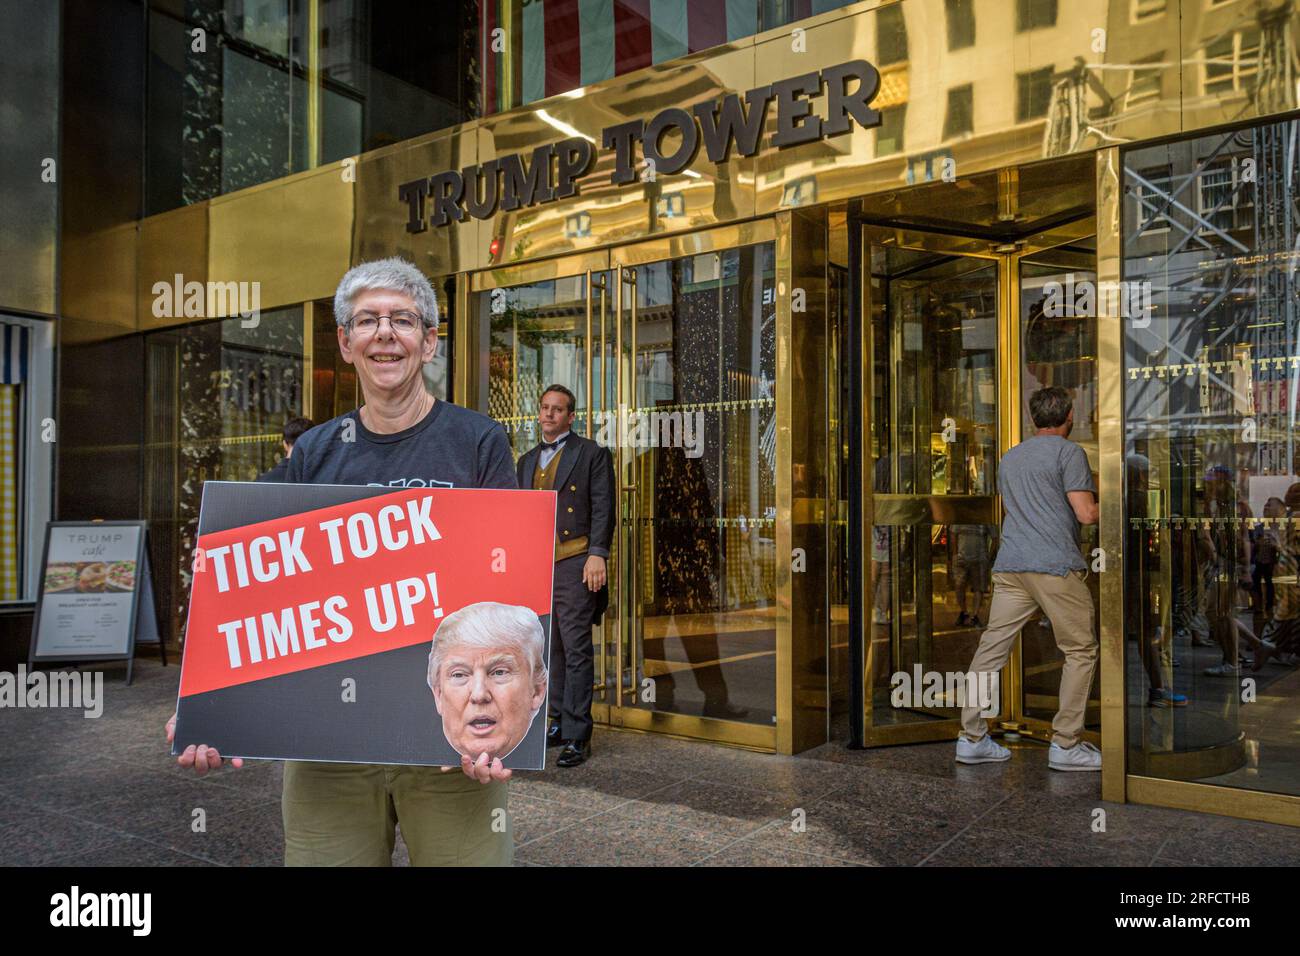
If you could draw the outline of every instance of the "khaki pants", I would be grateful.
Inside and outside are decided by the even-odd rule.
[[[466,777],[459,768],[445,773],[437,767],[393,766],[288,761],[285,766],[282,806],[285,835],[285,862],[287,866],[390,866],[398,822],[413,866],[511,865],[513,857],[513,841],[508,811],[508,786],[502,783],[481,784]]]
[[[1059,693],[1059,709],[1053,722],[1053,742],[1063,748],[1072,747],[1079,741],[1084,722],[1085,710],[1098,654],[1098,645],[1094,635],[1094,609],[1083,571],[1072,571],[1064,576],[1027,572],[995,572],[988,627],[982,635],[970,668],[971,673],[997,673],[1008,662],[1015,636],[1040,608],[1050,620],[1055,641],[1065,658]],[[978,704],[962,710],[962,730],[971,741],[978,741],[988,732]]]

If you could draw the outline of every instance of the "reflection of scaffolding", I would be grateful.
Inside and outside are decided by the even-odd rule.
[[[1261,37],[1256,95],[1259,114],[1267,114],[1281,112],[1294,108],[1297,94],[1296,83],[1297,69],[1295,48],[1292,42],[1290,21],[1293,9],[1293,0],[1288,0],[1273,10],[1260,10],[1259,15]]]
[[[1207,372],[1199,405],[1170,412],[1166,424],[1171,427],[1178,421],[1192,431],[1204,428],[1206,413],[1222,412],[1257,418],[1258,450],[1262,453],[1256,472],[1293,472],[1298,378],[1286,362],[1267,367],[1259,359],[1296,355],[1298,314],[1296,269],[1300,258],[1300,123],[1274,123],[1226,134],[1208,154],[1196,157],[1187,171],[1171,169],[1167,178],[1125,169],[1144,229],[1168,229],[1161,271],[1168,277],[1169,319],[1175,318],[1175,296],[1190,306],[1184,330],[1207,330],[1204,338],[1176,340],[1172,334],[1165,337],[1163,363],[1204,363],[1226,349],[1233,351],[1228,366],[1239,371]],[[1212,409],[1205,404],[1209,387],[1231,398],[1228,407]],[[1182,259],[1191,269],[1174,266],[1179,256],[1202,251],[1209,255],[1199,262]],[[1239,239],[1248,229],[1253,233],[1251,247]],[[1222,181],[1208,180],[1207,175],[1225,175]],[[1244,210],[1249,210],[1252,222],[1243,222]]]
[[[1054,74],[1052,92],[1047,114],[1047,123],[1044,133],[1043,154],[1047,157],[1063,155],[1077,151],[1086,135],[1092,133],[1109,139],[1091,124],[1087,107],[1087,93],[1090,88],[1102,101],[1102,113],[1110,112],[1115,102],[1095,75],[1094,66],[1086,63],[1082,57],[1076,57],[1072,68],[1061,74]]]
[[[1089,63],[1077,56],[1072,67],[1051,77],[1053,84],[1043,142],[1043,156],[1048,157],[1063,155],[1082,149],[1086,138],[1092,136],[1104,143],[1123,141],[1106,131],[1127,117],[1116,112],[1116,104],[1123,105],[1132,86],[1111,95],[1097,77],[1103,71],[1137,72],[1215,62],[1204,58],[1184,57],[1181,62]],[[1256,26],[1260,33],[1257,76],[1252,98],[1255,114],[1262,115],[1284,112],[1296,108],[1300,94],[1297,84],[1300,73],[1300,62],[1292,35],[1291,21],[1295,5],[1294,0],[1284,0],[1273,8],[1262,0],[1251,18],[1238,20],[1203,44],[1208,48],[1246,26]],[[1101,101],[1091,112],[1087,104],[1089,90]]]
[[[1245,177],[1236,177],[1230,189],[1221,190],[1213,206],[1206,208],[1202,180],[1208,167],[1222,166],[1226,160],[1235,166],[1242,143],[1233,143],[1240,134],[1227,133],[1211,151],[1182,170],[1170,169],[1167,177],[1149,177],[1128,166],[1124,172],[1139,206],[1139,220],[1151,228],[1170,230],[1162,254],[1167,285],[1167,317],[1174,319],[1176,297],[1191,306],[1185,330],[1204,330],[1215,324],[1205,321],[1222,307],[1230,308],[1247,297],[1252,270],[1234,265],[1234,260],[1252,252],[1223,225],[1222,211],[1236,209],[1239,195],[1247,184]],[[1230,320],[1218,324],[1217,336],[1207,341],[1177,340],[1172,333],[1164,337],[1162,363],[1204,363],[1210,351],[1239,340],[1239,330],[1247,317],[1238,311]],[[1202,381],[1202,393],[1212,387],[1234,395],[1234,405],[1244,399],[1230,373],[1210,371]],[[1169,409],[1167,424],[1172,429],[1179,420],[1193,430],[1204,427],[1204,411],[1198,404],[1178,410]],[[1210,268],[1177,269],[1180,253],[1208,252],[1217,262]]]
[[[1255,249],[1260,252],[1292,254],[1282,262],[1262,264],[1256,291],[1256,355],[1292,355],[1297,340],[1296,277],[1296,256],[1300,252],[1300,209],[1297,205],[1297,178],[1300,173],[1300,144],[1296,141],[1300,128],[1295,122],[1265,125],[1253,132],[1254,164],[1258,181],[1255,185]],[[1289,381],[1284,387],[1289,400],[1284,403],[1287,414],[1285,465],[1279,469],[1282,474],[1294,471],[1294,433],[1299,376],[1289,373]],[[1276,395],[1278,388],[1266,386],[1262,394]],[[1275,371],[1268,376],[1273,380],[1288,373]],[[1266,406],[1265,413],[1275,413],[1276,409]]]

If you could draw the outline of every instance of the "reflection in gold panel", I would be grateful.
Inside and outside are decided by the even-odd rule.
[[[45,217],[48,226],[41,235],[32,230],[30,223],[7,225],[8,235],[0,235],[5,254],[0,257],[0,286],[3,290],[3,300],[6,307],[53,315],[56,310],[55,296],[56,256],[57,243],[55,237],[54,216]]]
[[[741,224],[681,235],[667,236],[655,240],[639,243],[635,246],[614,251],[613,258],[624,265],[638,264],[695,255],[774,240],[777,233],[776,222],[770,218]]]
[[[1123,327],[1117,316],[1098,317],[1098,380],[1100,384],[1098,408],[1098,468],[1099,546],[1118,565],[1124,558],[1123,512],[1124,444],[1122,376],[1123,364]],[[1101,703],[1102,794],[1106,800],[1121,801],[1125,798],[1126,751],[1125,744],[1124,660],[1125,642],[1124,625],[1125,575],[1113,573],[1100,575],[1099,596]],[[1121,277],[1120,205],[1122,200],[1118,148],[1100,151],[1096,156],[1097,234],[1097,282],[1118,282]]]
[[[345,181],[338,163],[316,171],[215,199],[209,205],[209,280],[221,282],[259,282],[262,309],[332,296],[342,275],[351,265],[352,196],[353,184]]]
[[[602,716],[593,705],[593,717],[598,721],[608,720],[613,726],[694,740],[710,740],[746,749],[770,752],[776,749],[776,732],[774,728],[734,721],[706,720],[694,716],[625,707]]]
[[[409,207],[398,195],[399,185],[447,170],[461,170],[480,161],[478,144],[483,138],[475,125],[454,127],[436,134],[359,157],[356,172],[355,196],[356,208],[355,225],[350,223],[353,263],[397,255],[408,258],[430,276],[442,276],[483,266],[487,260],[488,229],[478,220],[468,217],[463,221],[436,228],[426,224],[432,208],[425,202],[425,230],[408,233]]]
[[[63,316],[83,319],[94,325],[78,326],[83,335],[99,337],[99,330],[120,334],[136,331],[136,288],[137,224],[127,224],[84,236],[66,238],[62,241],[60,273],[61,277],[60,310]]]
[[[793,454],[793,409],[794,405],[792,340],[793,318],[790,293],[794,280],[793,224],[790,213],[777,218],[776,265],[776,351],[775,392],[776,402],[775,457],[777,478],[775,517],[775,553],[780,556],[793,554],[793,489],[788,477],[792,474]],[[776,693],[777,753],[795,754],[804,721],[797,711],[795,676],[793,672],[794,651],[794,584],[790,561],[776,560],[775,565],[775,584],[777,616],[775,622],[777,652]]]
[[[827,509],[831,432],[824,402],[815,400],[828,393],[832,371],[826,359],[832,349],[828,319],[827,246],[827,210],[800,210],[789,215],[788,254],[791,260],[788,286],[777,286],[778,302],[789,301],[796,288],[804,292],[803,310],[796,315],[778,306],[778,323],[788,313],[789,365],[778,370],[780,398],[777,409],[779,434],[789,432],[790,465],[778,473],[789,480],[778,480],[778,511],[789,502],[790,550],[778,546],[777,555],[799,555],[798,573],[783,576],[791,589],[789,655],[779,660],[778,687],[785,672],[790,673],[789,729],[782,728],[778,701],[778,747],[782,753],[795,753],[826,743],[831,694],[828,666],[830,627],[828,596],[830,592]],[[782,259],[777,259],[778,276],[783,275]]]
[[[1300,796],[1228,788],[1179,780],[1168,780],[1135,775],[1129,777],[1127,783],[1128,798],[1133,802],[1223,815],[1295,826],[1300,819]]]
[[[950,43],[945,0],[903,0],[890,4],[855,3],[800,22],[800,34],[781,28],[357,157],[220,198],[210,205],[210,279],[261,281],[263,308],[328,295],[347,265],[380,255],[407,254],[432,276],[475,270],[752,218],[776,211],[890,191],[955,175],[934,215],[961,220],[968,195],[950,196],[975,174],[1295,108],[1295,63],[1300,8],[1275,0],[1260,3],[1171,0],[1161,8],[1101,0],[1057,4],[1055,22],[1025,30],[1016,23],[1018,3],[975,2],[967,41]],[[777,107],[769,103],[759,154],[714,165],[701,147],[684,172],[613,186],[613,151],[602,147],[602,130],[630,119],[648,120],[666,106],[686,106],[862,58],[880,68],[882,125],[783,149],[769,147]],[[406,233],[407,207],[396,195],[399,183],[517,153],[529,159],[537,145],[584,136],[596,145],[596,160],[571,198],[414,233]],[[120,237],[67,241],[61,280],[65,308],[98,310],[107,295],[112,309],[125,278]],[[140,257],[149,271],[176,253],[149,250]],[[139,241],[151,246],[169,235],[146,227]],[[826,117],[827,96],[810,99],[815,115]],[[1020,183],[1020,201],[1032,200],[1033,184]],[[1105,31],[1105,52],[1093,51],[1098,29]],[[1023,207],[1000,215],[1032,217],[1033,209]],[[674,133],[660,145],[671,152]]]
[[[173,308],[161,317],[154,315],[155,283],[165,283],[175,293],[176,276],[180,274],[182,284],[194,281],[205,283],[208,277],[208,204],[184,207],[143,220],[140,225],[136,280],[137,301],[136,314],[140,330],[184,323],[183,309],[173,302]]]
[[[477,292],[539,282],[551,279],[577,276],[589,271],[602,271],[609,268],[609,252],[601,251],[532,263],[526,263],[474,274],[471,278],[471,290]]]
[[[969,42],[949,48],[953,28],[945,0],[904,0],[900,4],[846,7],[806,22],[801,44],[785,29],[758,37],[754,50],[757,73],[765,82],[810,72],[851,59],[867,59],[882,71],[882,87],[874,106],[886,113],[884,126],[760,155],[757,173],[757,214],[793,205],[825,202],[941,178],[946,159],[957,176],[1295,109],[1296,103],[1295,63],[1300,7],[1277,0],[1254,4],[1236,0],[1211,5],[1203,0],[1171,0],[1161,8],[1138,12],[1131,3],[1089,0],[1057,4],[1054,24],[1021,30],[1015,3],[975,2]],[[825,97],[812,100],[819,117],[826,117]],[[1094,51],[1098,29],[1104,31],[1105,51]]]
[[[571,252],[667,232],[677,232],[753,216],[753,160],[739,157],[734,150],[728,162],[714,165],[701,145],[690,165],[677,174],[658,172],[652,180],[614,186],[615,150],[602,148],[602,130],[630,120],[649,119],[668,106],[690,109],[690,105],[755,86],[753,50],[740,43],[704,57],[692,57],[645,69],[631,75],[546,100],[531,108],[482,119],[480,161],[518,152],[528,158],[537,146],[575,136],[592,141],[597,154],[589,173],[577,180],[578,197],[496,214],[490,233],[502,241],[495,264]],[[660,144],[663,154],[672,154],[680,140],[666,134]],[[642,173],[639,148],[634,157]]]

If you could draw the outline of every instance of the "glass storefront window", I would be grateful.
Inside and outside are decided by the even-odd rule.
[[[776,583],[775,246],[764,243],[595,273],[590,290],[585,273],[477,292],[471,303],[477,349],[468,392],[474,405],[504,425],[517,457],[540,440],[536,416],[542,388],[558,382],[576,393],[574,429],[608,448],[620,468],[624,507],[615,554],[611,609],[598,644],[599,702],[692,717],[722,718],[770,727],[776,715]],[[619,663],[623,687],[638,690],[616,697]]]
[[[555,383],[565,384],[576,394],[576,428],[588,434],[586,382],[586,277],[582,275],[493,290],[477,296],[478,341],[482,343],[478,357],[477,394],[473,394],[473,405],[503,425],[517,457],[537,443],[538,439],[537,409],[543,387]],[[593,373],[599,387],[601,356],[594,354]],[[606,373],[613,381],[612,366]]]
[[[264,182],[460,123],[476,114],[473,86],[464,79],[477,72],[474,10],[459,4],[450,18],[431,17],[423,0],[263,0],[154,0],[150,3],[147,100],[146,213],[153,214]],[[314,5],[317,30],[309,28]]]
[[[55,323],[0,313],[0,604],[35,601],[40,584],[46,523],[53,516],[51,496],[54,483],[54,446],[66,419],[55,419],[54,366]]]
[[[1294,121],[1217,133],[1124,152],[1123,312],[1124,331],[1126,666],[1129,768],[1135,774],[1300,795],[1300,746],[1293,731],[1300,716],[1295,677],[1300,658],[1300,454],[1294,431],[1300,368],[1296,251],[1300,234],[1295,188],[1300,167],[1293,147],[1300,125]],[[1166,170],[1159,180],[1146,171]]]
[[[284,423],[303,414],[304,327],[302,306],[263,312],[256,327],[246,328],[239,317],[153,332],[145,337],[147,389],[145,468],[145,512],[154,541],[154,553],[161,555],[158,574],[161,606],[172,613],[172,634],[181,632],[203,484],[208,479],[250,481],[271,468],[282,455],[281,433]]]
[[[776,683],[775,632],[770,614],[776,605],[775,247],[767,243],[649,264],[637,268],[638,326],[634,405],[639,414],[658,416],[660,436],[680,432],[678,446],[627,449],[632,478],[639,490],[637,538],[646,558],[639,563],[635,599],[642,622],[643,678],[654,682],[653,709],[769,725],[775,720]]]

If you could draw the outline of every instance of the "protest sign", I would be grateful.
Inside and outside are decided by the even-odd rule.
[[[373,763],[459,766],[461,754],[500,756],[508,768],[538,769],[544,762],[545,703],[554,547],[554,494],[550,492],[428,488],[395,491],[372,487],[207,482],[204,489],[181,680],[174,754],[197,742],[214,746],[225,756]]]

